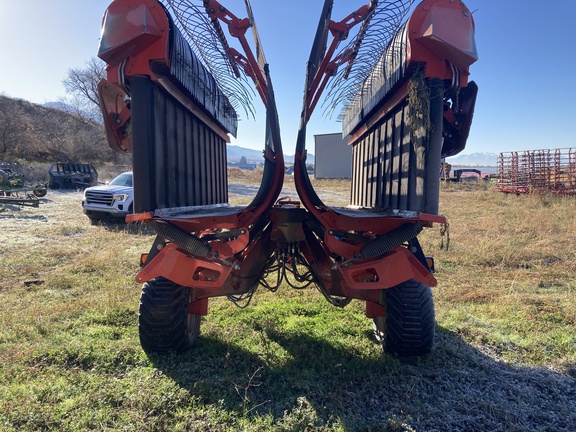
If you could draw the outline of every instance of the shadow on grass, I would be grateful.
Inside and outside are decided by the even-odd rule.
[[[115,232],[123,232],[128,234],[145,235],[155,235],[154,229],[149,225],[144,225],[140,223],[127,223],[121,218],[104,218],[92,221],[92,225],[100,226],[108,231]]]
[[[9,213],[0,213],[0,219],[11,219],[26,220],[44,222],[48,222],[48,218],[42,215],[24,215]],[[19,207],[16,211],[20,211]],[[9,209],[13,211],[15,210],[13,209]],[[2,211],[1,209],[0,212]]]
[[[264,348],[262,353],[255,354],[210,337],[201,338],[193,350],[183,356],[150,356],[153,363],[191,395],[198,398],[205,404],[219,405],[249,422],[264,418],[268,419],[270,427],[285,430],[336,429],[351,431],[388,430],[436,430],[457,431],[542,430],[569,431],[576,422],[576,379],[541,368],[515,367],[496,361],[463,341],[455,334],[440,328],[437,332],[435,349],[430,356],[402,360],[384,355],[363,357],[352,349],[335,347],[324,341],[305,335],[288,335],[268,328],[263,330],[263,341],[268,340],[271,346],[280,346],[290,356],[278,367],[274,351]]]

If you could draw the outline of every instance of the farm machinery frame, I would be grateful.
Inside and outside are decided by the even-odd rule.
[[[500,153],[498,161],[498,178],[497,189],[505,193],[512,193],[517,195],[531,193],[551,193],[561,195],[576,195],[576,148],[564,148],[560,149],[542,149]]]
[[[387,352],[405,356],[426,354],[432,349],[435,323],[431,287],[436,285],[431,258],[426,258],[417,238],[422,229],[446,221],[438,212],[440,159],[463,150],[471,124],[477,88],[468,78],[468,68],[477,58],[472,14],[460,1],[426,0],[418,4],[405,22],[413,1],[369,2],[338,21],[332,19],[333,0],[325,0],[306,70],[303,106],[296,146],[294,177],[299,200],[280,198],[284,176],[284,159],[272,80],[249,0],[245,0],[247,18],[239,18],[216,0],[114,0],[105,13],[98,56],[107,63],[107,79],[99,84],[100,101],[111,148],[133,155],[134,211],[126,220],[152,225],[158,234],[149,252],[142,255],[142,268],[135,279],[143,285],[139,318],[140,340],[145,351],[186,351],[199,335],[200,317],[208,313],[208,298],[224,296],[237,303],[248,302],[260,286],[275,292],[283,282],[298,289],[314,284],[332,305],[344,307],[354,299],[366,302],[366,316],[374,320],[375,334]],[[312,113],[325,93],[330,100],[344,105],[343,130],[354,150],[351,206],[344,208],[326,206],[314,191],[306,170],[306,128]],[[226,144],[237,131],[236,105],[246,105],[246,94],[235,79],[244,77],[253,82],[266,110],[264,168],[260,188],[248,207],[228,206]],[[388,36],[377,39],[366,35],[381,30]],[[226,27],[238,46],[236,50],[225,36]],[[345,43],[354,29],[357,35]]]
[[[19,173],[8,166],[0,166],[0,208],[4,208],[5,204],[10,204],[22,206],[39,207],[39,199],[47,195],[47,184],[41,184],[31,185],[27,183],[25,176]]]

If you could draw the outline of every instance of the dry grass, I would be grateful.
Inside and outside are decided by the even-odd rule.
[[[450,249],[440,249],[439,228],[425,230],[421,238],[426,251],[436,257],[439,285],[434,291],[438,326],[435,351],[425,358],[403,361],[383,355],[370,335],[371,325],[358,301],[343,310],[331,307],[317,292],[282,289],[276,294],[258,292],[249,308],[240,310],[224,299],[213,300],[197,347],[185,356],[145,356],[139,348],[137,329],[138,286],[134,282],[139,254],[149,248],[154,237],[117,225],[91,226],[80,210],[81,193],[50,192],[39,208],[12,209],[0,213],[0,228],[4,234],[0,260],[0,430],[199,430],[454,431],[571,431],[576,423],[576,298],[575,199],[550,196],[507,196],[494,191],[489,185],[443,185],[440,208],[450,221]],[[321,181],[314,185],[345,203],[348,192],[345,181]],[[236,175],[229,183],[241,183]],[[250,186],[259,180],[245,180]]]
[[[229,189],[230,193],[229,200],[232,205],[247,205],[255,195],[260,185],[262,174],[262,169],[257,169],[252,171],[244,170],[237,168],[228,168],[228,173]],[[311,176],[311,182],[316,192],[325,204],[336,206],[345,206],[349,204],[350,188],[350,180],[344,179],[322,179],[318,180]],[[292,175],[284,175],[283,189],[279,198],[288,197],[297,200],[299,200]]]
[[[450,330],[464,334],[467,341],[493,345],[498,357],[521,364],[536,364],[574,374],[576,313],[573,305],[576,299],[576,247],[572,234],[576,226],[575,214],[576,202],[575,198],[546,195],[519,196],[502,194],[481,186],[477,191],[460,190],[449,187],[442,192],[441,207],[450,222],[450,250],[436,250],[435,254],[438,262],[440,286],[436,291],[438,317]],[[424,236],[429,249],[434,249],[435,237],[433,232],[427,231]],[[573,353],[563,359],[559,352]]]

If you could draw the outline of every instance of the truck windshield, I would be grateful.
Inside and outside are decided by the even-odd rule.
[[[132,187],[132,173],[125,173],[121,174],[115,178],[110,182],[110,185],[121,186]]]

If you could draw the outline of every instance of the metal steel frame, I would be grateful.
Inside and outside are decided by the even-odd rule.
[[[528,150],[516,152],[506,152],[500,153],[498,164],[498,179],[497,188],[504,193],[524,194],[534,192],[540,193],[547,192],[562,195],[576,195],[576,149],[572,148],[563,149],[550,149]]]
[[[100,85],[100,96],[108,137],[113,149],[134,154],[135,214],[127,220],[152,224],[158,235],[149,253],[142,257],[143,268],[135,279],[141,283],[160,276],[194,289],[190,313],[206,314],[208,297],[227,296],[234,301],[249,300],[259,284],[274,292],[285,279],[291,286],[302,287],[314,283],[332,304],[344,307],[352,298],[366,300],[366,314],[370,317],[382,316],[385,312],[379,302],[380,291],[413,278],[431,287],[437,284],[416,237],[422,228],[446,221],[438,213],[438,169],[442,152],[455,152],[465,144],[476,94],[464,98],[463,108],[445,107],[447,89],[464,88],[467,83],[467,64],[475,53],[463,53],[436,40],[411,38],[413,58],[405,60],[410,71],[417,65],[425,65],[425,76],[430,94],[430,121],[433,126],[422,142],[428,152],[424,161],[427,171],[411,176],[413,184],[425,182],[428,187],[417,203],[367,203],[368,209],[339,209],[327,207],[315,193],[306,171],[306,125],[329,80],[340,66],[355,59],[352,51],[334,55],[339,44],[353,27],[367,19],[376,3],[372,1],[338,22],[330,20],[331,0],[326,0],[310,58],[300,129],[296,145],[294,179],[301,202],[278,199],[283,184],[284,164],[273,90],[269,72],[261,67],[262,53],[253,54],[245,35],[253,19],[240,19],[215,0],[204,0],[206,11],[229,56],[255,83],[257,90],[267,109],[267,127],[264,152],[265,168],[260,189],[251,204],[242,209],[227,206],[226,182],[221,150],[216,151],[218,163],[209,168],[213,160],[205,155],[225,146],[228,133],[236,133],[228,111],[204,106],[189,83],[179,81],[172,75],[174,42],[169,39],[174,30],[167,12],[155,0],[115,0],[107,11],[99,56],[108,63],[108,80]],[[354,130],[352,144],[361,143],[399,107],[407,104],[408,84],[404,81],[367,113]],[[444,0],[425,0],[411,19],[420,30],[437,4],[466,13],[465,6]],[[220,23],[226,24],[232,36],[238,38],[243,49],[243,55],[230,48],[224,38]],[[146,25],[128,25],[120,19],[127,11],[142,18]],[[270,283],[265,277],[276,272],[276,283]],[[332,35],[332,43],[325,47],[328,32]],[[460,60],[464,65],[454,66]]]
[[[364,208],[353,211],[327,207],[315,192],[307,174],[305,142],[306,126],[318,99],[316,94],[325,87],[325,82],[317,77],[333,75],[342,58],[330,59],[340,41],[342,33],[332,32],[333,38],[325,57],[320,63],[316,56],[324,50],[316,45],[322,44],[322,30],[328,18],[321,18],[309,65],[322,64],[317,70],[309,70],[306,94],[296,148],[294,178],[297,191],[304,206],[318,223],[314,236],[308,235],[306,257],[317,266],[314,273],[327,294],[367,299],[367,315],[374,317],[385,312],[370,302],[370,290],[389,288],[409,279],[415,279],[431,286],[437,285],[416,239],[420,226],[428,227],[435,223],[445,223],[445,219],[437,214],[439,189],[438,167],[443,154],[455,154],[463,148],[468,134],[477,90],[473,84],[469,93],[465,92],[462,106],[446,106],[450,90],[467,84],[467,66],[476,59],[473,52],[460,56],[452,52],[453,46],[437,46],[433,54],[425,45],[427,40],[421,29],[435,7],[445,7],[450,11],[470,13],[462,10],[462,6],[440,1],[426,1],[419,5],[409,21],[405,44],[411,47],[410,56],[403,57],[406,64],[400,65],[407,71],[415,71],[418,64],[423,65],[430,105],[429,117],[430,125],[419,139],[410,135],[407,116],[402,114],[410,111],[408,74],[379,102],[369,111],[364,113],[363,119],[351,133],[350,143],[355,146],[355,153],[364,140],[373,152],[364,157],[357,156],[353,176],[362,189],[356,192],[361,199],[351,202]],[[390,153],[386,159],[382,154],[384,139],[375,138],[381,125],[399,115],[399,120],[387,133],[391,136],[398,136],[397,144],[389,143],[395,154]],[[388,182],[383,178],[381,164],[394,161],[397,165]],[[385,192],[374,193],[374,200],[367,196],[371,191],[365,187],[389,189]],[[362,167],[372,164],[373,159],[379,161],[374,164],[374,172],[361,173]],[[461,59],[460,69],[450,66],[449,58],[455,62]],[[460,45],[471,46],[470,40],[457,41]],[[402,172],[401,164],[411,168]],[[330,21],[329,30],[337,26]],[[325,11],[328,15],[331,9],[326,7]]]

